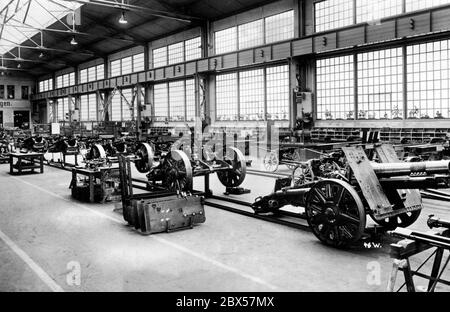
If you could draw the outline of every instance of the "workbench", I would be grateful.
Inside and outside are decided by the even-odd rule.
[[[115,189],[110,185],[115,177],[119,182],[119,166],[116,167],[97,167],[96,169],[80,168],[78,167],[72,168],[72,178],[70,186],[72,190],[72,197],[81,200],[87,200],[92,203],[95,202],[105,202],[108,198],[111,199]],[[78,175],[84,176],[88,177],[87,181],[87,185],[79,185],[77,179]]]
[[[35,169],[39,169],[42,174],[44,171],[44,153],[10,153],[9,156],[10,170],[10,174],[17,174],[19,175],[24,174],[23,170],[30,170],[33,174]],[[14,164],[14,159],[17,158],[16,164]]]

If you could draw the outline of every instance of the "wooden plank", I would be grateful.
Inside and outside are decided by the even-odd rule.
[[[286,43],[274,44],[272,47],[272,59],[275,60],[280,59],[284,59],[291,56],[291,43],[289,42],[284,42]]]
[[[268,47],[263,47],[254,49],[254,61],[257,63],[266,62],[271,60],[272,58],[272,51],[270,46],[266,46]]]
[[[342,149],[344,152],[348,163],[352,170],[357,181],[366,200],[376,219],[380,220],[386,218],[385,215],[390,213],[393,211],[392,206],[384,192],[380,183],[362,147],[352,147],[343,147]]]
[[[320,36],[318,36],[314,37],[314,52],[322,52],[335,49],[337,48],[337,37],[336,33],[329,33],[331,34],[327,34]]]
[[[188,75],[192,75],[196,73],[196,62],[190,62],[185,64],[185,74]]]
[[[366,30],[366,43],[372,43],[384,41],[391,40],[396,38],[395,31],[395,21],[387,21],[380,24],[377,24],[367,25]]]
[[[174,67],[174,76],[177,77],[181,77],[185,75],[185,68],[184,64],[179,64]]]
[[[238,66],[238,55],[237,53],[233,53],[231,54],[227,54],[223,56],[222,63],[222,67],[225,68],[234,68]]]
[[[306,38],[308,39],[304,39],[293,41],[292,44],[292,50],[293,56],[298,56],[305,55],[313,53],[313,39],[311,38]]]
[[[238,60],[239,66],[243,66],[250,65],[254,63],[253,56],[253,50],[248,50],[240,52],[239,52],[238,56]]]
[[[431,27],[432,31],[441,31],[450,30],[450,17],[449,19],[450,13],[450,9],[448,9],[444,10],[436,11],[432,12],[432,23]]]
[[[209,59],[209,70],[213,71],[214,70],[218,70],[222,69],[222,57],[220,56],[216,57],[213,57]]]

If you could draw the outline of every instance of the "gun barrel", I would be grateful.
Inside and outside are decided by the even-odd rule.
[[[411,162],[391,163],[372,163],[372,166],[377,176],[381,177],[398,176],[409,175],[413,173],[440,174],[445,174],[450,173],[450,160],[442,160],[438,161]]]

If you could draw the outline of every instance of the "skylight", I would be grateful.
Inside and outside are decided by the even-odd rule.
[[[0,0],[0,55],[6,57],[19,57],[19,55],[13,55],[7,52],[21,44],[27,40],[40,32],[39,29],[47,28],[58,20],[65,24],[64,29],[71,30],[73,11],[76,17],[76,10],[83,4],[61,0]],[[41,38],[32,43],[26,45],[38,46],[42,45]],[[43,35],[43,44],[45,47],[45,32]]]

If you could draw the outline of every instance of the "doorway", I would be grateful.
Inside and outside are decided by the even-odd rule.
[[[30,127],[30,115],[29,111],[14,111],[14,127],[17,127],[21,129],[29,129]]]

